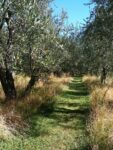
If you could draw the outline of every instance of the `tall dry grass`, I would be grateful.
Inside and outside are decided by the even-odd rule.
[[[113,148],[113,110],[111,109],[106,108],[108,107],[103,106],[101,107],[96,108],[95,113],[93,111],[90,117],[90,120],[87,128],[89,133],[90,140],[90,144],[92,148],[92,149],[101,150],[112,150]]]
[[[12,134],[12,130],[14,130],[7,124],[5,119],[4,116],[0,115],[0,140],[9,140],[7,139],[12,138],[15,136]]]
[[[54,76],[52,73],[49,78],[50,80],[51,81],[55,83],[64,84],[62,85],[69,83],[72,79],[72,77],[66,74],[64,74],[60,77]]]
[[[106,86],[99,87],[95,87],[92,91],[90,96],[91,102],[91,107],[94,109],[99,106],[101,106],[105,105],[111,107],[113,106],[113,87],[105,85]]]
[[[42,106],[45,110],[47,109],[51,106],[51,109],[53,109],[52,107],[53,107],[56,101],[56,97],[58,93],[59,94],[60,93],[62,89],[61,89],[60,85],[51,83],[49,84],[43,84],[43,87],[42,84],[40,88],[39,86],[37,90],[37,88],[33,90],[31,94],[27,96],[22,100],[18,102],[18,109],[21,110],[21,114],[22,112],[26,115],[29,115],[33,113],[36,113],[42,109]],[[45,105],[45,109],[44,107]]]
[[[88,76],[90,75],[83,77],[83,80],[90,90],[90,91],[91,111],[87,129],[88,129],[90,141],[90,144],[92,148],[92,150],[113,150],[113,84],[112,86],[113,81],[112,78],[107,78],[106,83],[107,84],[102,85],[99,81],[99,77],[93,76]]]
[[[94,75],[91,75],[87,74],[89,75],[84,75],[82,79],[82,80],[87,86],[90,90],[99,85],[100,85],[100,81],[99,77],[98,77]]]
[[[43,80],[39,80],[35,85],[31,93],[22,100],[18,102],[18,107],[21,111],[22,112],[27,115],[29,115],[33,113],[35,113],[41,110],[46,112],[47,111],[52,111],[53,108],[55,103],[56,103],[56,96],[62,91],[63,87],[64,86],[70,82],[72,78],[68,76],[64,75],[61,77],[60,78],[53,75],[52,75],[50,76],[49,76],[48,80],[44,81]],[[19,85],[20,87],[22,86],[20,85]],[[26,82],[25,83],[26,85]]]

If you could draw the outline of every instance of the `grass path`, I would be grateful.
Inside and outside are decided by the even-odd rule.
[[[76,78],[73,79],[73,80],[69,85],[65,87],[62,93],[57,97],[58,101],[56,105],[55,104],[55,109],[53,113],[49,114],[46,114],[37,118],[37,116],[36,116],[32,118],[32,122],[34,121],[35,132],[38,131],[39,136],[36,135],[37,139],[38,147],[40,147],[36,149],[43,150],[65,150],[76,149],[78,150],[83,148],[85,150],[84,148],[86,145],[85,141],[86,137],[85,128],[87,118],[89,109],[89,105],[88,94],[86,87],[82,84],[81,78]]]
[[[82,84],[81,78],[74,78],[69,85],[65,87],[63,91],[57,98],[58,100],[56,105],[55,103],[55,108],[53,112],[52,113],[36,115],[31,118],[30,118],[32,125],[32,133],[30,137],[27,137],[15,143],[16,144],[13,143],[14,150],[18,149],[19,150],[83,150],[87,150],[86,145],[86,129],[85,131],[86,121],[88,116],[89,106],[89,102],[88,95],[86,87]],[[6,149],[10,150],[7,148],[6,148]]]

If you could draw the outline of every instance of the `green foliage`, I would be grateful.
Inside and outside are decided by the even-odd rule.
[[[13,70],[16,74],[23,73],[31,77],[31,82],[29,82],[27,88],[29,92],[34,85],[35,81],[42,77],[43,74],[48,75],[49,73],[56,72],[58,73],[67,72],[75,73],[75,68],[78,64],[77,61],[75,63],[75,55],[77,60],[79,58],[78,46],[75,46],[77,32],[73,26],[66,27],[65,22],[67,18],[66,14],[63,10],[60,15],[61,16],[56,17],[52,15],[52,10],[49,5],[51,1],[47,0],[41,0],[43,1],[37,0],[33,1],[29,0],[21,0],[18,2],[14,0],[8,0],[4,1],[0,1],[0,32],[2,36],[0,38],[0,53],[1,51],[0,60],[1,64],[0,71],[2,71],[0,79],[5,95],[9,99],[16,98],[18,94],[17,95],[16,90],[12,73]],[[30,84],[30,83],[34,84],[31,87]],[[27,94],[26,90],[25,91]]]
[[[109,1],[108,0],[102,1],[98,1],[94,0],[94,7],[90,14],[90,16],[86,23],[86,24],[82,33],[83,53],[83,57],[84,67],[87,72],[98,74],[101,72],[103,66],[106,68],[107,72],[111,72],[113,69],[112,65],[113,61],[113,54],[112,47],[113,49],[112,42],[112,27],[113,29],[112,22],[112,9],[111,9],[113,4]],[[90,64],[91,65],[86,65],[86,64]]]
[[[66,17],[64,12],[62,12],[61,17],[62,18],[55,18],[52,16],[52,12],[50,7],[49,6],[50,1],[46,0],[47,1],[42,1],[38,0],[33,2],[25,0],[25,1],[20,0],[19,2],[14,1],[0,2],[0,7],[1,7],[0,11],[1,17],[0,15],[2,27],[0,31],[2,35],[0,40],[1,60],[3,68],[5,64],[4,60],[6,56],[6,52],[9,52],[8,57],[11,61],[6,63],[11,66],[12,69],[17,71],[18,72],[24,72],[28,74],[35,74],[37,69],[41,67],[42,68],[46,67],[50,69],[51,70],[55,70],[61,64],[62,60],[62,57],[59,61],[59,57],[62,55],[63,58],[64,51],[63,46],[61,43],[61,33],[63,33],[63,28],[64,22]],[[7,13],[7,7],[10,12],[11,12],[10,21],[11,19],[10,27],[12,30],[12,42],[10,46],[10,50],[8,49],[7,51],[7,47],[6,43],[8,35],[8,30],[6,29],[7,25],[6,26],[7,19],[6,21]]]

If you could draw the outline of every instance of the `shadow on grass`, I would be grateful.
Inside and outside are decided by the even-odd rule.
[[[76,114],[82,114],[80,115],[85,114],[90,111],[89,110],[87,107],[83,107],[78,109],[73,110],[64,108],[58,108],[54,111],[58,113],[71,114],[75,114],[76,117]]]
[[[84,90],[79,90],[81,91],[66,91],[63,93],[65,97],[68,96],[72,97],[71,96],[77,97],[75,96],[87,96],[88,94],[88,92]]]

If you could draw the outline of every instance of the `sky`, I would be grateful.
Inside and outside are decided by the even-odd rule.
[[[84,19],[85,19],[89,16],[91,8],[88,6],[84,4],[90,3],[89,2],[89,0],[54,0],[54,1],[52,5],[55,14],[59,14],[60,13],[62,9],[66,11],[68,15],[68,21],[69,23],[73,23],[74,25],[78,24],[82,24],[84,23]]]

